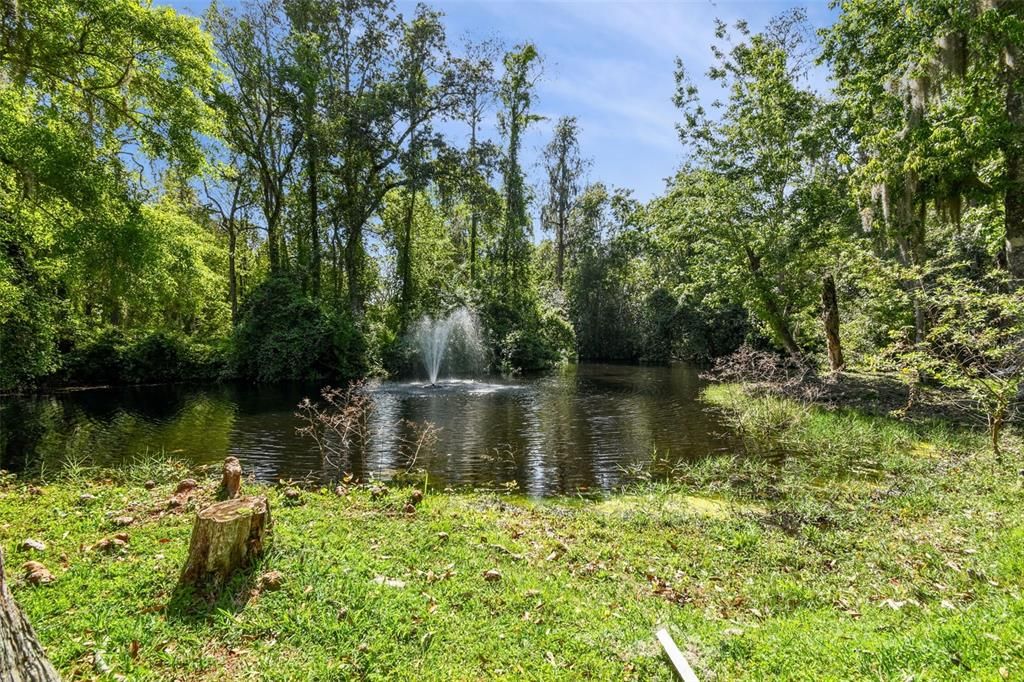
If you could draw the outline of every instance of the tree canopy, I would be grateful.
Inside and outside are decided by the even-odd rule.
[[[48,383],[237,377],[261,381],[403,372],[410,362],[407,334],[417,318],[467,305],[482,317],[492,370],[523,371],[575,359],[709,362],[744,343],[780,351],[805,362],[864,368],[887,365],[961,387],[1006,370],[991,358],[1010,358],[1024,268],[1024,21],[1019,2],[840,0],[834,23],[816,35],[800,10],[787,11],[761,27],[718,23],[708,79],[722,90],[718,102],[700,88],[689,64],[677,63],[675,97],[684,161],[661,195],[644,202],[591,176],[585,125],[574,111],[542,119],[543,44],[450,40],[442,13],[423,4],[404,12],[391,0],[249,0],[234,6],[213,2],[199,20],[137,0],[21,0],[4,4],[0,24],[0,382],[4,389]],[[1001,330],[981,365],[951,370],[955,310],[966,307],[973,328]],[[532,158],[523,135],[550,125],[549,142]],[[828,73],[828,88],[812,88],[811,69]],[[177,370],[163,373],[157,359],[171,353]]]

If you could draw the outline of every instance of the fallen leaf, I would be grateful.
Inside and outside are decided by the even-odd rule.
[[[34,561],[29,561],[24,563],[22,567],[25,572],[25,580],[33,585],[49,583],[54,581],[54,576],[42,563]]]
[[[259,580],[259,589],[267,591],[277,591],[282,585],[284,577],[281,572],[275,570],[263,574]]]
[[[18,548],[23,551],[34,550],[39,551],[43,551],[47,548],[45,542],[31,538],[27,538],[19,544]]]

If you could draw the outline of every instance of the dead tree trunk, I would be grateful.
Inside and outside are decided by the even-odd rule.
[[[823,279],[822,297],[823,317],[830,367],[832,371],[839,371],[844,367],[844,362],[839,333],[840,323],[836,289],[833,276],[829,273]]]
[[[32,628],[10,593],[4,576],[2,551],[0,551],[0,682],[39,682],[60,681],[60,677],[47,658]]]
[[[183,585],[222,584],[236,571],[246,566],[263,552],[271,523],[269,503],[265,497],[242,497],[213,504],[198,513],[192,534],[187,562],[180,579]]]

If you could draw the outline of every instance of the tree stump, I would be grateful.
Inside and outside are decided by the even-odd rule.
[[[233,499],[238,497],[240,493],[242,470],[240,462],[237,457],[227,457],[224,462],[221,486],[221,493],[224,499]]]
[[[194,585],[223,583],[237,570],[244,567],[263,552],[271,524],[270,508],[267,499],[262,497],[242,497],[216,503],[200,511],[193,528],[187,562],[180,579],[181,584]]]
[[[0,682],[60,682],[60,677],[47,658],[32,628],[10,593],[4,575],[2,550],[0,553]]]

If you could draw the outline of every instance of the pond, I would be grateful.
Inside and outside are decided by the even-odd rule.
[[[312,478],[328,483],[351,473],[360,480],[385,479],[408,469],[425,470],[430,486],[509,488],[533,496],[612,490],[642,477],[659,475],[682,463],[729,449],[728,429],[699,397],[702,383],[695,368],[679,364],[668,367],[582,364],[538,376],[444,381],[438,384],[383,382],[368,385],[370,403],[363,446],[323,456],[313,440],[296,432],[303,422],[295,413],[303,397],[318,398],[320,386],[300,384],[271,385],[155,386],[94,389],[25,396],[4,396],[0,408],[0,468],[15,471],[43,466],[52,470],[70,457],[87,455],[93,464],[118,465],[143,455],[165,453],[199,464],[217,464],[228,454],[240,457],[246,471],[266,481]],[[414,440],[426,422],[433,425],[432,435],[417,454]]]

